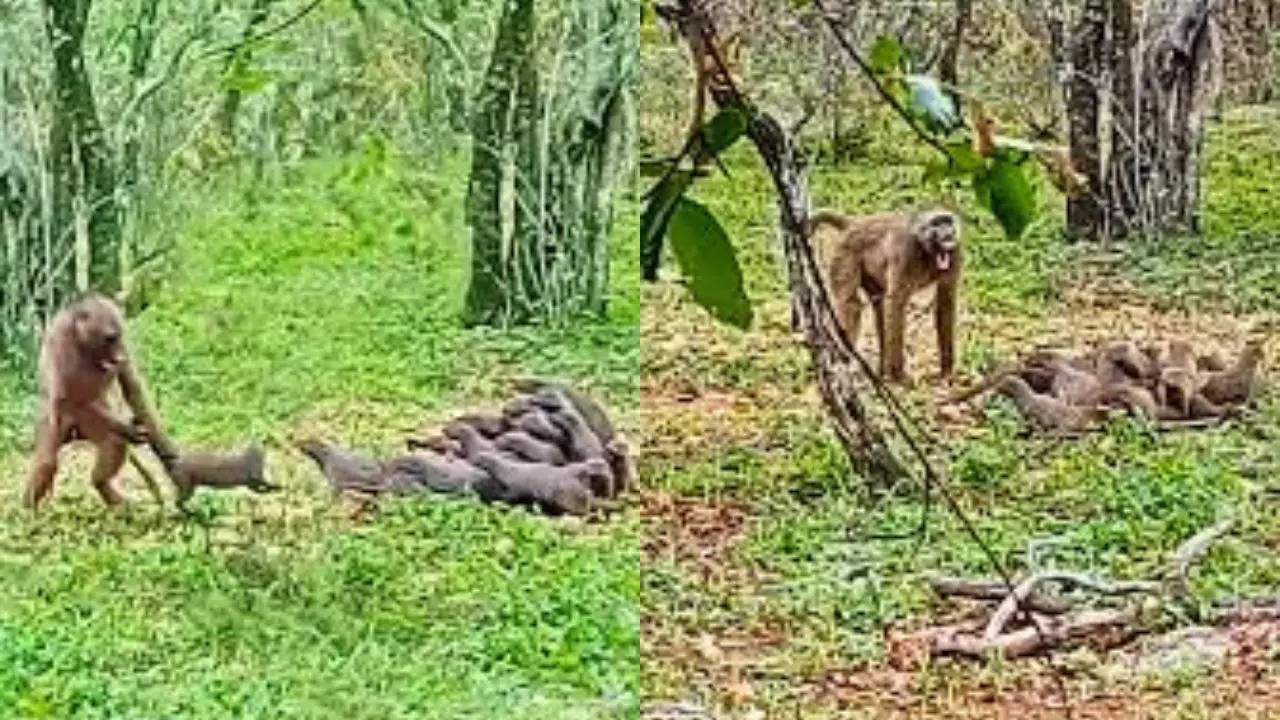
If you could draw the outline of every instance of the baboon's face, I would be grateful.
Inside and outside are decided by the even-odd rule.
[[[124,361],[123,332],[123,325],[118,309],[107,300],[94,298],[86,301],[76,310],[74,318],[74,329],[77,345],[95,366],[105,372],[113,372]]]
[[[938,272],[947,273],[954,267],[959,243],[959,223],[957,217],[952,213],[944,211],[930,211],[919,216],[914,228],[915,235],[922,248],[933,258]]]

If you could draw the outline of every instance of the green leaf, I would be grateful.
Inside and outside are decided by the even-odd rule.
[[[905,80],[910,90],[909,107],[924,119],[930,130],[948,132],[959,125],[959,116],[953,99],[943,91],[940,85],[934,78],[923,75],[907,75]]]
[[[657,184],[648,194],[648,202],[641,216],[641,252],[642,278],[648,281],[656,280],[661,259],[662,243],[667,227],[677,203],[692,182],[692,174],[686,170],[673,172]]]
[[[961,174],[971,174],[983,171],[987,167],[984,158],[975,151],[970,143],[965,141],[946,143],[944,146],[952,163]]]
[[[868,54],[868,63],[873,71],[878,74],[884,74],[898,68],[904,56],[904,49],[897,39],[889,35],[881,35],[874,43]]]
[[[689,287],[694,301],[710,312],[716,319],[742,329],[748,328],[752,321],[753,311],[744,290],[742,273],[733,248],[726,233],[714,215],[702,204],[681,196],[670,221],[671,245],[683,273],[690,280]]]
[[[713,155],[717,155],[729,147],[745,132],[748,122],[747,115],[737,108],[729,107],[719,111],[716,116],[706,123],[702,130],[702,135],[705,151]]]
[[[1035,200],[1033,188],[1025,175],[1021,165],[1005,157],[997,156],[988,171],[975,177],[975,190],[979,202],[994,214],[1009,238],[1019,238],[1035,216]]]
[[[926,184],[932,184],[947,178],[958,178],[971,176],[983,173],[986,169],[986,160],[975,151],[968,141],[958,141],[944,144],[947,154],[945,159],[930,162],[926,164],[922,182]]]

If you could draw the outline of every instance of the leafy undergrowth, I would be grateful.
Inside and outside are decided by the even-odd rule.
[[[738,247],[758,324],[745,334],[714,324],[675,283],[659,283],[642,291],[642,424],[647,446],[641,470],[646,484],[642,635],[644,688],[654,700],[690,700],[723,709],[826,713],[838,708],[857,716],[1059,716],[1061,697],[1037,662],[996,665],[941,663],[890,673],[885,629],[910,630],[953,612],[933,598],[923,582],[932,573],[992,577],[996,570],[940,502],[927,508],[916,489],[873,503],[858,479],[850,477],[813,388],[807,354],[789,330],[789,310],[774,226],[776,209],[770,184],[745,146],[725,158],[732,177],[703,183],[694,193],[718,215]],[[905,398],[917,417],[941,440],[933,455],[947,470],[956,500],[1000,559],[1016,572],[1026,569],[1028,541],[1052,539],[1039,553],[1039,563],[1130,579],[1157,577],[1175,547],[1230,508],[1241,512],[1241,526],[1199,564],[1192,583],[1200,601],[1273,593],[1280,584],[1280,506],[1257,489],[1271,485],[1280,462],[1280,402],[1268,395],[1247,419],[1228,427],[1183,434],[1157,434],[1120,420],[1099,433],[1071,443],[1023,439],[1014,413],[1002,400],[978,402],[959,412],[939,411],[949,388],[939,385],[926,297],[916,304],[908,339],[917,386]],[[1274,310],[1273,250],[1280,227],[1280,202],[1271,190],[1280,182],[1268,138],[1280,130],[1275,114],[1235,112],[1210,137],[1204,251],[1230,263],[1237,286],[1224,289],[1222,273],[1202,271],[1184,241],[1130,247],[1119,266],[1105,254],[1061,242],[1061,197],[1041,187],[1042,215],[1021,241],[1008,241],[962,191],[953,196],[966,220],[969,256],[962,308],[961,380],[968,382],[1035,343],[1085,346],[1126,335],[1146,340],[1180,334],[1235,354],[1247,330]],[[927,200],[915,151],[885,139],[863,164],[814,168],[810,183],[816,204],[859,212],[903,207]],[[1093,681],[1089,662],[1067,673],[1070,702],[1109,717],[1141,717],[1145,707],[1202,716],[1233,692],[1208,680],[1180,684],[1163,676]],[[1259,657],[1264,666],[1280,661],[1274,636]],[[1280,702],[1246,673],[1265,706],[1274,710]],[[928,509],[927,538],[916,533]],[[869,330],[861,347],[874,350]]]
[[[612,305],[607,320],[508,331],[460,328],[458,317],[466,281],[466,234],[461,215],[466,162],[457,157],[423,173],[395,161],[362,179],[345,162],[311,164],[288,184],[252,186],[229,182],[212,188],[183,235],[173,271],[144,314],[131,322],[134,346],[162,416],[180,445],[227,449],[251,441],[265,441],[269,477],[286,488],[272,497],[200,492],[192,503],[204,523],[157,515],[132,470],[124,472],[136,505],[128,515],[109,515],[87,487],[88,452],[70,450],[52,504],[37,523],[16,506],[29,429],[29,374],[0,378],[4,408],[21,414],[0,439],[0,472],[7,497],[0,518],[0,706],[29,717],[424,718],[485,717],[594,718],[626,715],[638,696],[639,521],[634,512],[615,515],[606,523],[555,522],[527,512],[441,498],[390,502],[365,525],[348,519],[350,508],[331,504],[319,473],[289,442],[316,433],[377,454],[396,451],[407,431],[444,419],[459,408],[494,407],[509,395],[511,375],[539,374],[574,379],[612,406],[623,431],[635,431],[638,300],[633,200],[619,209]]]

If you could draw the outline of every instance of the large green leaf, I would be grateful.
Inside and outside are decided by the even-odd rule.
[[[685,170],[673,172],[665,177],[648,193],[648,201],[641,218],[641,262],[643,279],[650,281],[656,280],[663,244],[663,239],[676,204],[692,182],[692,172]]]
[[[882,74],[888,73],[898,68],[904,56],[904,49],[897,39],[889,35],[881,35],[874,43],[868,54],[868,64],[875,73]]]
[[[753,311],[744,290],[742,273],[729,238],[716,218],[706,207],[685,197],[681,197],[671,217],[669,228],[671,246],[683,273],[689,280],[689,287],[694,301],[706,309],[717,319],[743,329],[748,328],[752,321]]]
[[[974,186],[979,202],[994,214],[1007,235],[1012,238],[1020,237],[1035,215],[1035,200],[1034,191],[1020,164],[1004,155],[997,155],[986,173],[975,176]]]
[[[910,106],[913,111],[923,118],[932,131],[948,132],[959,125],[959,116],[953,99],[945,92],[934,78],[924,75],[909,75],[904,78],[910,92]]]
[[[713,155],[721,153],[729,147],[745,132],[748,122],[747,115],[737,108],[729,107],[719,111],[716,116],[706,123],[702,130],[705,151]]]
[[[958,141],[944,144],[947,154],[945,159],[926,163],[923,181],[927,184],[946,178],[953,178],[966,177],[984,172],[986,168],[986,162],[982,156],[977,153],[968,141]]]

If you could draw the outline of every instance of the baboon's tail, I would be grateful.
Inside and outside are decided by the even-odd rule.
[[[850,218],[846,215],[830,211],[820,210],[812,213],[810,216],[807,230],[810,235],[818,228],[824,225],[829,225],[841,231],[847,230],[850,225]]]

